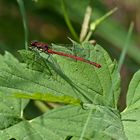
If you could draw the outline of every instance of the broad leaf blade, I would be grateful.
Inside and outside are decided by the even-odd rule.
[[[87,50],[85,56],[89,56],[87,59],[95,62],[101,64],[101,68],[97,68],[91,65],[87,64],[83,62],[75,61],[71,59],[71,61],[65,57],[55,55],[56,60],[64,74],[68,76],[73,82],[78,87],[85,90],[85,94],[84,91],[80,97],[80,98],[84,97],[85,98],[86,96],[87,101],[93,102],[99,104],[108,105],[114,107],[116,107],[120,90],[119,88],[120,80],[119,74],[117,70],[117,65],[115,61],[113,62],[110,58],[108,54],[102,47],[98,45],[94,46],[89,43],[85,43],[81,45],[86,51],[87,49],[89,54],[87,54]],[[78,48],[78,47],[79,46],[75,47]]]
[[[23,111],[23,110],[27,104],[29,100],[17,99],[7,96],[7,92],[5,92],[2,87],[1,87],[3,83],[4,82],[0,81],[0,110],[1,115],[0,116],[0,128],[1,130],[9,127],[15,124],[20,122],[23,116],[22,117]],[[1,56],[0,57],[0,70],[1,76],[0,74],[0,79],[2,78],[3,80],[4,72],[5,71],[1,71],[2,66],[3,67],[7,67],[6,66],[4,62],[5,59],[9,60],[10,59],[10,55],[7,54],[9,53],[6,53],[5,58]],[[9,80],[4,77],[5,81],[7,84],[8,85],[12,86],[12,84],[10,85]],[[17,61],[13,56],[13,61],[11,62],[17,62]]]
[[[35,53],[31,51],[24,50],[20,50],[18,51],[22,57],[24,61],[25,62],[26,62],[28,68],[34,70],[45,73],[48,75],[51,75],[52,72],[51,71],[47,65],[45,61],[42,57],[40,57],[38,53]]]
[[[138,109],[128,110],[127,110],[121,113],[122,117],[122,121],[124,128],[125,133],[128,138],[128,139],[133,140],[133,139],[135,140],[139,140],[140,136],[140,109],[136,108]]]
[[[90,110],[85,110],[80,107],[76,106],[68,106],[50,111],[42,116],[36,118],[31,121],[24,121],[14,126],[4,130],[3,132],[0,132],[0,137],[3,138],[7,136],[5,135],[9,135],[9,138],[21,139],[25,139],[25,138],[29,139],[34,138],[35,140],[38,139],[56,140],[56,139],[60,140],[64,140],[66,137],[71,136],[76,137],[80,137],[84,124]],[[117,139],[121,139],[125,140],[126,138],[123,131],[120,119],[116,113],[114,115],[110,109],[99,106],[93,110],[92,115],[84,136],[85,139],[93,139],[101,135],[108,139],[111,138]],[[16,128],[18,128],[16,132],[15,134],[14,132]]]
[[[11,98],[7,97],[6,95],[1,92],[0,93],[0,114],[1,112],[0,119],[0,130],[2,130],[18,123],[22,120],[22,115],[21,117],[24,108],[28,102],[28,101],[23,100],[19,99]]]
[[[88,43],[85,43],[83,48],[87,48],[89,51],[85,53],[85,56],[90,56],[87,59],[91,61],[95,61],[103,66],[99,69],[92,65],[82,62],[76,61],[70,58],[62,57],[64,56],[53,55],[57,62],[58,67],[49,59],[46,58],[45,54],[41,54],[43,61],[45,58],[47,67],[51,70],[51,75],[46,73],[42,71],[38,72],[39,66],[37,62],[37,72],[26,68],[25,65],[21,64],[17,61],[13,63],[11,58],[7,60],[6,57],[10,57],[7,54],[5,57],[4,63],[5,67],[1,67],[1,74],[0,72],[2,82],[1,89],[5,90],[6,92],[14,94],[25,93],[33,98],[33,96],[38,94],[39,97],[42,94],[42,97],[45,97],[43,94],[48,94],[56,97],[56,102],[58,96],[61,96],[63,99],[69,95],[70,99],[75,98],[73,102],[80,100],[80,101],[85,102],[106,105],[116,108],[119,94],[119,87],[120,79],[118,75],[116,61],[112,62],[112,61],[106,51],[97,44],[95,47]],[[29,53],[23,55],[27,58],[29,58],[25,56],[29,54]],[[45,64],[42,68],[46,68]],[[61,101],[64,102],[66,101]]]
[[[107,77],[112,76],[114,72],[115,66],[112,62],[108,55],[100,46],[94,47],[89,45],[89,49],[91,47],[89,56],[92,56],[88,59],[92,61],[95,59],[102,64],[102,69],[98,69],[88,64],[81,62],[76,61],[59,56],[56,55],[54,56],[57,60],[57,62],[62,70],[52,76],[48,75],[45,73],[28,69],[26,68],[25,64],[20,63],[11,55],[7,53],[3,56],[1,61],[2,65],[0,68],[0,83],[1,81],[0,90],[7,95],[12,95],[16,93],[19,93],[27,95],[33,95],[36,93],[40,93],[40,95],[53,95],[57,102],[57,96],[61,97],[65,96],[70,97],[70,96],[75,99],[79,99],[83,102],[88,102],[87,95],[90,96],[89,100],[93,100],[91,97],[94,97],[93,93],[92,88],[94,89],[94,83],[89,91],[87,86],[90,86],[90,82],[96,83],[96,77],[93,76],[99,74],[102,81],[104,74],[107,74]],[[18,139],[43,139],[52,140],[58,139],[63,140],[69,136],[80,137],[87,118],[89,113],[90,109],[84,109],[79,106],[67,106],[63,108],[56,109],[30,121],[23,121],[4,130],[0,133],[0,137],[3,139],[13,138]],[[101,137],[101,135],[108,139],[111,138],[117,139],[115,138],[125,139],[125,137],[119,115],[117,110],[103,106],[99,105],[94,105],[93,109],[92,114],[85,133],[84,138],[92,139]],[[96,94],[101,96],[100,100],[93,99],[97,102],[95,103],[103,104],[105,99],[110,100],[110,98],[106,92],[110,91],[108,86],[106,89],[106,85],[102,84],[103,86],[103,94]],[[89,72],[93,73],[90,81],[86,83],[87,80],[81,77],[84,73],[87,77]],[[47,63],[55,72],[53,65],[48,59]],[[77,78],[75,73],[72,76],[72,72],[78,72]],[[108,102],[110,106],[113,106],[112,102]],[[107,71],[102,75],[102,73],[104,70]],[[111,86],[112,81],[108,80]],[[65,79],[66,75],[68,76],[68,79]],[[99,85],[98,89],[102,89]],[[103,55],[103,58],[99,57]]]
[[[127,107],[128,111],[130,109],[135,109],[140,107],[140,69],[139,71],[135,73],[131,81],[128,89],[127,98]]]
[[[140,106],[140,93],[139,95],[140,91],[140,71],[139,71],[135,73],[131,81],[128,89],[127,98],[127,106],[125,110],[121,113],[125,132],[128,138],[128,139],[132,139],[139,140],[140,136],[140,108],[139,110]]]
[[[4,93],[6,93],[6,95],[12,96],[16,94],[20,94],[18,96],[23,95],[21,94],[26,93],[23,97],[25,96],[30,97],[36,99],[40,99],[44,97],[46,97],[48,101],[63,102],[68,103],[68,99],[69,101],[69,103],[75,103],[75,101],[79,103],[80,102],[76,97],[77,97],[77,93],[75,93],[74,89],[66,82],[62,78],[58,76],[56,80],[56,77],[51,77],[45,73],[41,73],[37,71],[33,71],[29,69],[26,68],[25,65],[22,64],[17,61],[13,56],[8,53],[6,53],[4,57],[1,59],[0,76],[0,91]],[[35,95],[34,97],[31,95]],[[76,99],[74,99],[75,96]],[[47,96],[45,95],[48,94]],[[70,99],[69,97],[70,95]]]

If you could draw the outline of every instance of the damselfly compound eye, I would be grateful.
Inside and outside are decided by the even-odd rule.
[[[36,40],[32,40],[34,41],[31,41],[30,45],[33,46],[37,45],[35,44],[39,42]]]

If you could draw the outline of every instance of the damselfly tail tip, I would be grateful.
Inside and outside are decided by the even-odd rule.
[[[90,40],[89,43],[95,46],[96,44],[96,40]]]
[[[101,68],[101,65],[99,64],[96,65],[97,68]]]

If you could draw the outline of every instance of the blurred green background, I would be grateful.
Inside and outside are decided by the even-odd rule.
[[[91,20],[92,21],[99,18],[112,9],[117,6],[120,9],[110,17],[103,22],[97,29],[92,37],[94,40],[95,38],[98,44],[99,44],[107,50],[112,58],[119,60],[120,55],[124,45],[128,29],[131,21],[134,21],[134,30],[129,45],[126,58],[121,71],[122,87],[122,92],[119,105],[122,110],[125,104],[125,96],[127,91],[128,85],[131,79],[133,74],[139,69],[140,63],[140,7],[139,9],[140,1],[138,0],[103,0],[65,0],[66,8],[70,19],[77,33],[80,34],[80,32],[85,12],[87,6],[90,4],[93,9]],[[31,40],[35,40],[44,41],[50,43],[58,43],[62,44],[66,43],[70,43],[67,37],[73,38],[69,31],[64,19],[60,0],[24,0],[26,14],[28,27],[29,37],[29,44]],[[17,50],[24,49],[24,31],[22,22],[22,18],[17,1],[15,0],[0,0],[0,53],[4,53],[5,50],[9,51],[17,57],[19,57]]]

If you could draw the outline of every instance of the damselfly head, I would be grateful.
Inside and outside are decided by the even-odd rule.
[[[30,45],[33,46],[37,46],[35,45],[39,42],[36,40],[32,40],[34,41],[31,41]]]
[[[47,51],[49,48],[48,44],[41,42],[39,42],[35,40],[36,41],[31,41],[30,46],[31,44],[31,48],[37,48],[39,50],[43,51]]]

